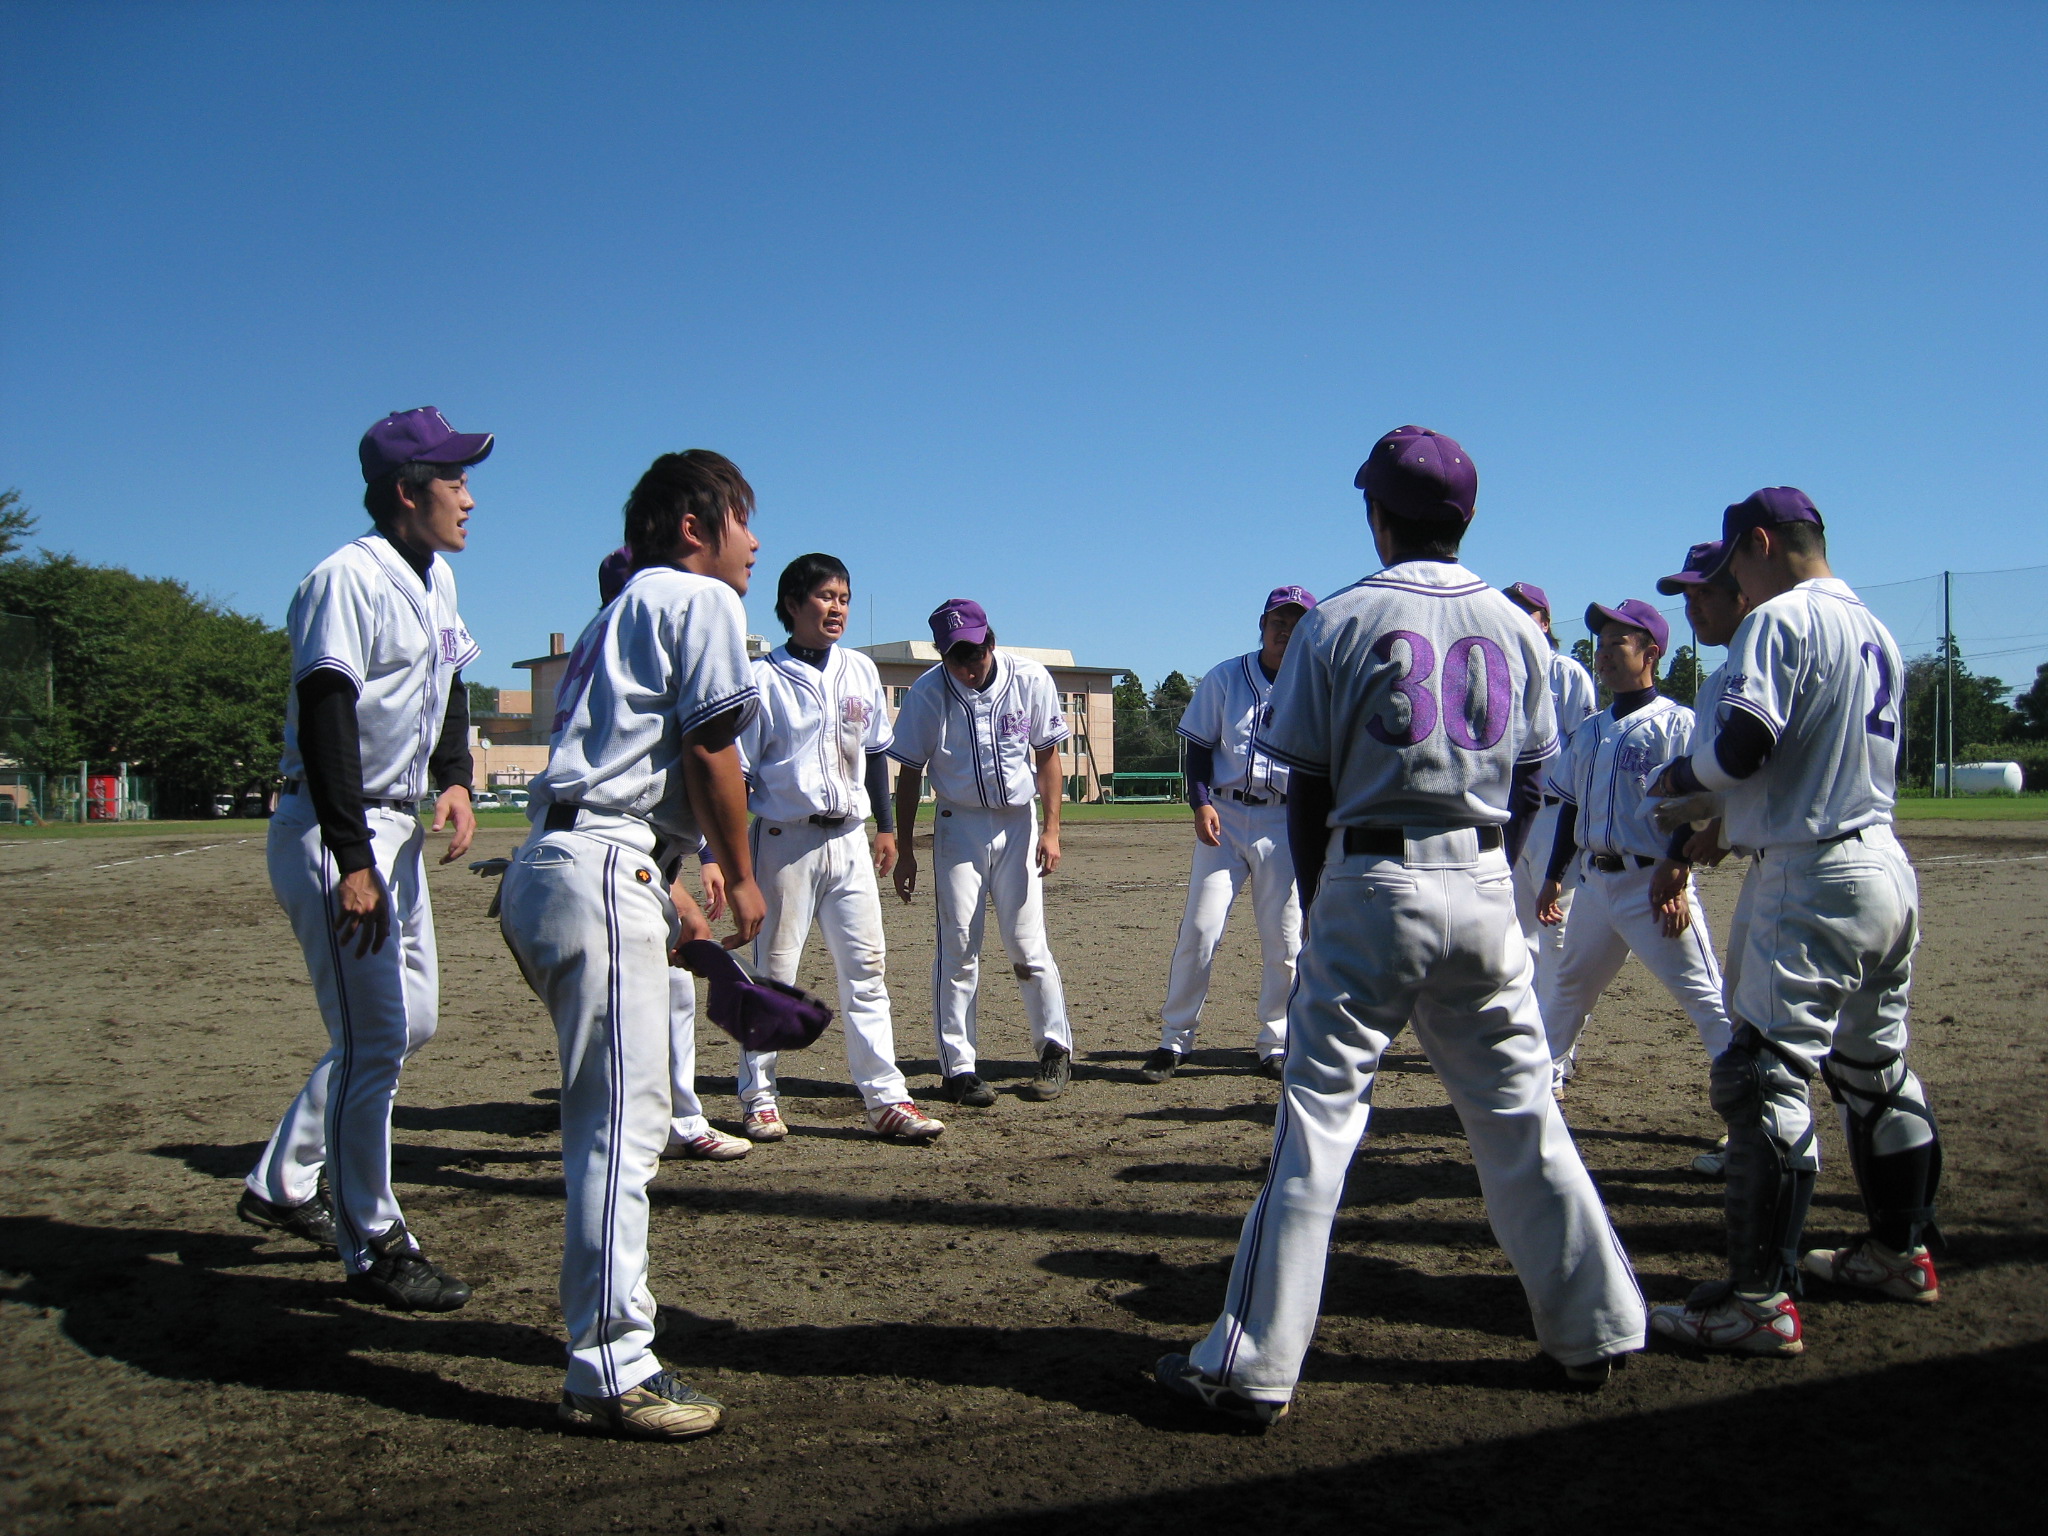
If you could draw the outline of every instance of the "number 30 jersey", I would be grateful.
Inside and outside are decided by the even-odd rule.
[[[1753,848],[1821,840],[1894,820],[1902,663],[1892,636],[1845,583],[1831,577],[1805,581],[1752,610],[1731,639],[1714,717],[1701,719],[1692,758],[1695,774],[1711,787],[1724,790],[1724,830],[1731,844]],[[1776,743],[1761,767],[1747,779],[1733,780],[1720,768],[1713,749],[1720,730],[1737,710],[1751,715],[1768,729]]]
[[[1395,825],[1468,826],[1508,822],[1511,781],[1516,764],[1546,760],[1558,751],[1548,643],[1527,616],[1502,594],[1455,562],[1413,561],[1391,566],[1324,600],[1297,625],[1271,696],[1270,716],[1256,734],[1259,747],[1290,766],[1333,781],[1332,826]]]

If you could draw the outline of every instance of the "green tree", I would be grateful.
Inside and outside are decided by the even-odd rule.
[[[474,682],[467,682],[468,708],[472,717],[497,714],[499,705],[499,692],[497,688]]]
[[[1695,703],[1699,688],[1705,679],[1706,671],[1694,647],[1683,644],[1673,654],[1659,689],[1664,695],[1689,707]]]
[[[18,490],[11,488],[0,492],[0,558],[5,558],[19,548],[25,539],[36,531],[39,523],[24,503]]]
[[[1914,783],[1931,784],[1934,764],[1944,753],[1950,733],[1943,718],[1944,696],[1943,662],[1946,652],[1944,642],[1933,652],[1907,661],[1904,716],[1906,721],[1908,777]],[[1959,650],[1955,653],[1953,741],[1959,752],[1968,743],[1993,743],[2007,738],[2021,719],[2003,700],[2011,689],[1996,677],[1974,675]]]
[[[2013,700],[2016,717],[2014,727],[2017,734],[2028,739],[2048,739],[2048,662],[2038,666],[2032,686]]]
[[[1596,709],[1606,707],[1612,700],[1611,693],[1598,681],[1598,674],[1594,666],[1595,642],[1591,637],[1583,636],[1572,642],[1570,650],[1572,656],[1594,679]]]
[[[1116,770],[1120,772],[1173,772],[1180,766],[1180,742],[1177,729],[1182,713],[1193,693],[1193,682],[1175,670],[1148,693],[1136,675],[1127,673],[1114,689]]]

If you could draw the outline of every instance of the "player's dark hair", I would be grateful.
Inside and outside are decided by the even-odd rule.
[[[730,460],[711,450],[691,449],[658,457],[635,486],[624,507],[624,533],[636,569],[657,564],[673,564],[681,555],[681,522],[684,515],[695,514],[706,542],[714,551],[720,547],[730,519],[751,516],[756,501],[751,487]]]
[[[964,641],[957,642],[943,652],[944,661],[956,665],[963,665],[975,661],[994,649],[997,637],[995,631],[990,628],[983,642],[978,644]]]
[[[1825,559],[1827,551],[1825,531],[1818,525],[1810,522],[1800,521],[1780,524],[1773,527],[1771,532],[1790,554],[1803,557],[1817,557]]]
[[[405,510],[399,499],[399,485],[404,484],[416,504],[419,499],[419,492],[436,478],[454,478],[462,474],[467,467],[409,462],[367,484],[364,494],[364,506],[377,528],[383,530]]]
[[[779,579],[774,612],[786,631],[794,631],[794,609],[829,579],[838,578],[851,586],[850,575],[844,564],[834,556],[823,553],[808,553],[791,562],[783,571]]]
[[[1392,547],[1390,563],[1396,564],[1410,560],[1457,561],[1465,527],[1436,519],[1425,520],[1402,517],[1388,511],[1383,504],[1371,503],[1378,511]]]

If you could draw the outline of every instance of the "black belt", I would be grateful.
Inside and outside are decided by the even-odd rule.
[[[1620,855],[1600,853],[1590,853],[1588,857],[1593,869],[1609,873],[1621,872],[1628,868],[1630,859],[1636,868],[1650,868],[1658,862],[1655,858],[1637,855]]]
[[[1285,804],[1287,796],[1283,793],[1274,792],[1264,797],[1253,795],[1237,789],[1228,789],[1223,792],[1229,798],[1240,803],[1253,806],[1274,805]]]
[[[824,828],[837,828],[845,824],[852,819],[850,815],[836,815],[814,814],[807,818],[809,823]]]
[[[366,807],[385,808],[403,811],[413,810],[415,802],[410,799],[382,799],[365,797],[359,803]],[[287,778],[282,782],[281,795],[291,795],[299,793],[302,787],[302,780]]]
[[[1347,855],[1373,855],[1397,858],[1405,857],[1408,841],[1404,828],[1393,827],[1346,827],[1344,831],[1344,850]],[[1504,839],[1501,828],[1493,823],[1472,828],[1476,833],[1480,850],[1484,851],[1502,848]],[[1443,833],[1465,829],[1442,828]]]
[[[578,813],[584,808],[574,802],[560,802],[548,805],[544,818],[544,831],[553,832],[574,830]]]
[[[1541,805],[1546,808],[1562,803],[1562,796],[1546,794],[1542,796]]]

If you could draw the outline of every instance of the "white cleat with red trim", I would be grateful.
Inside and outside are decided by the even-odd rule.
[[[733,1161],[745,1157],[751,1149],[751,1142],[707,1126],[705,1131],[695,1136],[683,1137],[672,1134],[661,1156],[665,1160]]]
[[[1803,1352],[1802,1325],[1795,1305],[1784,1291],[1760,1298],[1742,1295],[1724,1280],[1700,1285],[1683,1305],[1659,1305],[1649,1311],[1652,1332],[1681,1344],[1710,1351],[1774,1357],[1791,1357]]]
[[[912,1102],[906,1102],[887,1104],[868,1109],[866,1113],[867,1123],[872,1133],[878,1137],[930,1140],[945,1131],[944,1123],[925,1114]]]
[[[1926,1246],[1919,1246],[1906,1253],[1894,1252],[1867,1235],[1851,1246],[1836,1250],[1813,1250],[1802,1255],[1801,1268],[1807,1273],[1836,1285],[1872,1291],[1907,1302],[1929,1304],[1939,1301],[1939,1283]]]

